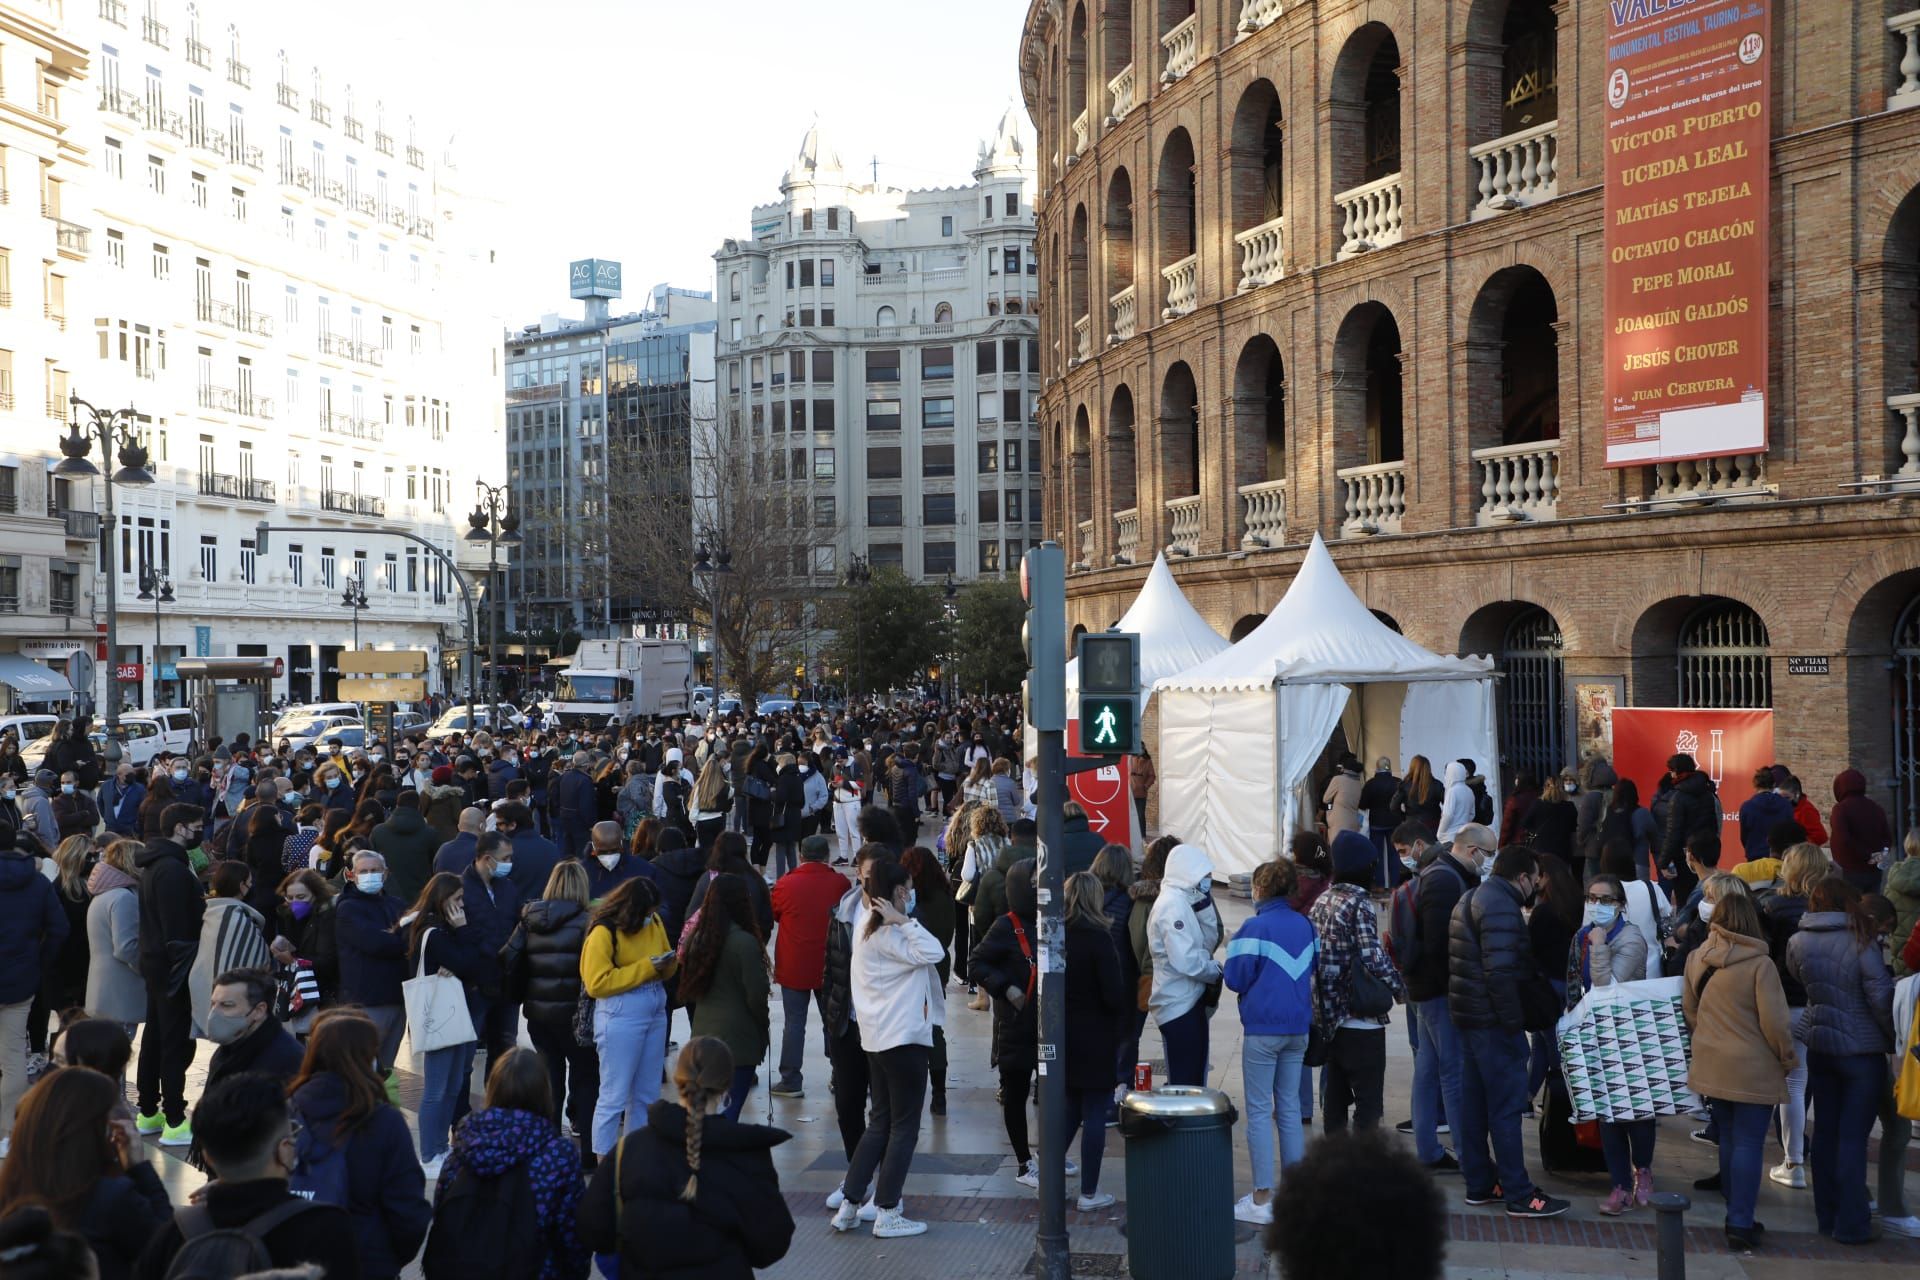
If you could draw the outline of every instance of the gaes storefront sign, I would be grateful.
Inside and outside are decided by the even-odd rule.
[[[1608,0],[1605,81],[1605,436],[1608,467],[1765,451],[1767,444],[1770,105],[1770,0]]]

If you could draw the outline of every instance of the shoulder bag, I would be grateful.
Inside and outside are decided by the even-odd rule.
[[[431,927],[422,935],[416,975],[402,983],[409,1039],[414,1049],[422,1053],[467,1043],[477,1039],[468,1005],[464,983],[458,978],[443,971],[432,975],[425,974],[427,944],[432,932]]]

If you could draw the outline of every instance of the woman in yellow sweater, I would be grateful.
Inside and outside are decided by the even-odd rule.
[[[621,883],[597,908],[581,951],[580,970],[584,993],[594,999],[593,1036],[600,1063],[600,1087],[593,1118],[592,1149],[597,1158],[613,1152],[624,1132],[646,1124],[647,1109],[659,1096],[670,1009],[665,983],[677,962],[659,911],[659,896],[651,880],[636,878]]]

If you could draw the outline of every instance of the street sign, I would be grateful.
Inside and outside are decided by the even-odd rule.
[[[337,669],[342,674],[371,675],[421,675],[427,671],[428,654],[423,650],[344,650],[338,656]]]
[[[360,703],[389,702],[418,702],[426,698],[426,681],[421,678],[364,678],[343,678],[338,683],[338,695],[341,700]]]

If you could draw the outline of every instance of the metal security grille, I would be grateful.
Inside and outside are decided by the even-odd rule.
[[[1895,627],[1892,672],[1894,781],[1896,807],[1894,817],[1895,841],[1903,840],[1906,832],[1920,825],[1920,597],[1916,597],[1905,609]]]
[[[1556,619],[1545,610],[1532,606],[1514,618],[1507,628],[1500,653],[1502,724],[1502,742],[1506,760],[1515,771],[1527,773],[1537,781],[1561,768],[1565,754],[1563,657],[1565,648]]]
[[[1737,602],[1722,600],[1709,603],[1693,613],[1681,629],[1678,651],[1679,706],[1693,708],[1770,708],[1771,702],[1769,639],[1765,624],[1753,610]]]

